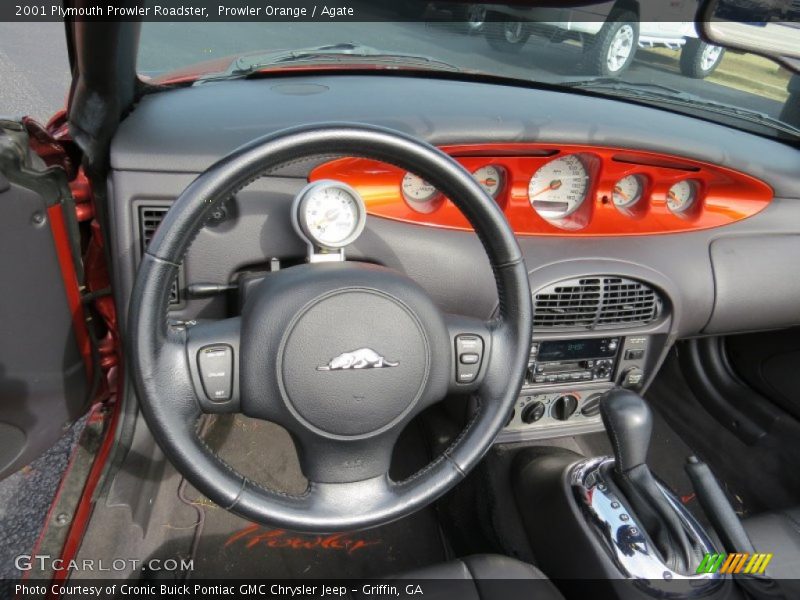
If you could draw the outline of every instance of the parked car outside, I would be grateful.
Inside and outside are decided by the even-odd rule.
[[[511,53],[519,52],[532,35],[544,37],[556,42],[575,40],[582,44],[584,52],[583,69],[593,76],[616,76],[622,73],[631,65],[639,48],[665,47],[679,52],[680,71],[684,76],[700,79],[707,77],[720,65],[725,49],[700,40],[693,21],[663,20],[671,14],[661,11],[650,21],[645,20],[648,10],[637,2],[615,1],[575,9],[565,8],[535,8],[513,5],[492,5],[486,7],[484,32],[489,45],[496,50]],[[687,17],[686,8],[675,11],[674,17]]]

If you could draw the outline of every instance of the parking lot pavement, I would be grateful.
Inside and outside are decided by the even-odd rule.
[[[36,23],[16,23],[0,22],[0,115],[20,116],[28,115],[44,122],[63,105],[71,81],[63,24],[50,22]]]

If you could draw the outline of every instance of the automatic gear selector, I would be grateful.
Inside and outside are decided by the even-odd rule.
[[[718,552],[708,535],[675,495],[653,476],[646,462],[653,425],[653,416],[645,400],[630,390],[615,388],[594,399],[590,409],[599,411],[615,456],[588,458],[567,450],[548,448],[527,448],[517,455],[513,469],[515,495],[533,551],[551,577],[562,579],[586,578],[610,581],[614,591],[609,597],[633,598],[700,597],[715,598],[726,589],[724,576],[717,573],[696,572],[705,555]],[[569,400],[563,400],[560,410],[569,411]]]

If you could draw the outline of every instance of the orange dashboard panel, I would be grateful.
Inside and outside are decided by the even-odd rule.
[[[513,230],[519,235],[640,235],[682,232],[723,226],[754,215],[766,207],[773,198],[772,189],[765,183],[745,174],[699,161],[649,152],[594,146],[527,144],[458,145],[441,148],[475,176],[481,186],[500,206]],[[461,230],[472,229],[453,203],[420,178],[389,164],[362,158],[339,158],[318,166],[311,172],[310,181],[333,179],[348,184],[363,197],[368,214],[405,222]]]

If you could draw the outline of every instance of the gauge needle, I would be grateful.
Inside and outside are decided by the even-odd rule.
[[[562,185],[562,180],[553,180],[550,185],[543,189],[533,194],[531,197],[535,197],[545,192],[559,189]]]
[[[622,191],[622,190],[619,186],[615,186],[613,190],[613,192],[619,195],[625,200],[629,200],[630,198],[626,193]]]
[[[337,218],[339,214],[339,209],[332,209],[327,211],[323,217],[314,223],[314,228],[319,228],[323,225],[329,223]]]
[[[667,195],[667,198],[670,200],[677,201],[677,199],[678,199],[676,195],[673,191],[669,191]]]

